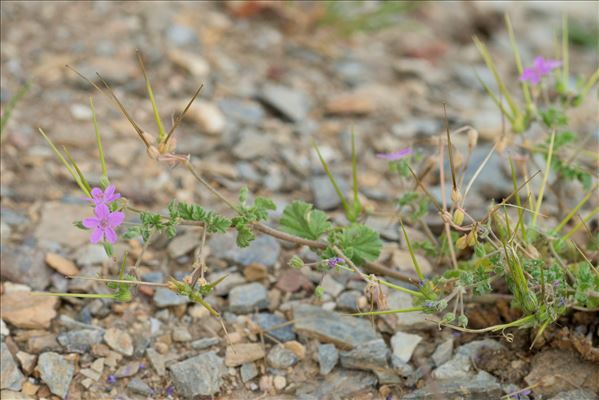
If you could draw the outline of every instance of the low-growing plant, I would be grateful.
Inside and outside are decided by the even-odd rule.
[[[326,213],[303,201],[294,201],[285,206],[277,228],[265,224],[277,206],[271,199],[259,196],[249,203],[248,188],[242,188],[236,201],[231,200],[205,180],[190,161],[190,156],[174,153],[174,133],[200,88],[167,133],[164,128],[141,57],[140,61],[157,126],[157,135],[151,136],[135,122],[107,83],[99,76],[104,88],[89,82],[115,103],[131,124],[153,160],[187,169],[199,184],[228,206],[230,214],[222,215],[197,204],[172,200],[164,214],[137,209],[111,185],[94,110],[93,119],[102,174],[99,187],[92,187],[66,148],[59,150],[44,131],[40,132],[90,203],[90,217],[74,224],[90,232],[90,242],[102,244],[110,257],[126,214],[136,214],[139,221],[120,235],[122,239],[138,238],[144,245],[134,265],[130,265],[127,254],[122,258],[118,277],[72,277],[105,282],[112,292],[108,294],[69,293],[46,293],[50,295],[85,297],[108,297],[118,301],[129,301],[132,297],[131,288],[137,285],[162,286],[201,305],[219,319],[219,313],[205,299],[225,277],[213,282],[207,282],[204,248],[208,236],[235,230],[238,247],[248,247],[259,233],[310,248],[319,256],[319,261],[308,263],[296,255],[288,263],[293,268],[312,268],[323,273],[341,269],[354,273],[367,282],[367,293],[378,309],[355,313],[359,317],[419,311],[440,316],[437,324],[468,332],[502,331],[513,327],[537,329],[537,335],[570,309],[589,311],[599,309],[599,272],[596,268],[598,233],[585,244],[573,242],[572,236],[583,229],[598,212],[597,208],[583,217],[577,216],[596,191],[597,185],[581,166],[562,156],[561,151],[576,143],[578,136],[568,130],[564,107],[574,106],[586,97],[591,86],[574,94],[565,89],[555,91],[556,104],[550,107],[540,106],[538,93],[529,84],[536,85],[547,71],[567,62],[538,60],[532,70],[523,71],[510,23],[507,19],[524,95],[525,108],[517,106],[499,77],[487,49],[479,40],[475,41],[510,107],[506,108],[489,92],[511,123],[513,133],[524,133],[534,118],[542,121],[547,136],[541,143],[521,147],[526,152],[543,154],[545,165],[541,170],[531,174],[523,160],[511,160],[513,192],[499,203],[490,206],[484,217],[477,219],[470,215],[464,204],[472,186],[494,151],[494,147],[469,181],[465,182],[465,168],[458,167],[451,136],[462,133],[468,134],[468,160],[477,143],[478,133],[470,126],[451,132],[447,124],[445,137],[438,140],[440,181],[442,200],[440,205],[423,183],[424,175],[413,172],[420,156],[409,148],[377,156],[388,162],[390,170],[405,180],[413,180],[413,189],[399,195],[395,203],[404,241],[414,266],[414,274],[403,273],[378,263],[383,243],[377,232],[363,223],[369,212],[360,202],[357,174],[358,164],[355,137],[352,143],[352,199],[347,199],[334,178],[330,168],[315,146],[323,167],[341,200],[347,224],[334,223]],[[175,236],[177,226],[197,226],[199,244],[187,276],[180,280],[172,277],[165,283],[142,282],[137,275],[137,269],[144,252],[157,234],[162,233],[171,238]],[[552,168],[557,174],[556,179],[576,179],[584,185],[588,193],[553,228],[538,224]],[[480,329],[469,328],[464,304],[483,296],[506,298],[506,293],[493,293],[505,286],[513,307],[521,310],[521,317],[513,321]],[[428,277],[424,274],[415,253],[418,249],[450,266],[444,273]],[[405,309],[387,310],[383,286],[413,296],[413,306]],[[443,221],[444,231],[438,239],[422,221],[432,205]],[[430,239],[412,243],[403,223],[422,226]],[[451,199],[445,197],[444,158],[447,152],[450,167]],[[538,191],[534,194],[530,182],[538,177],[542,180]],[[318,285],[314,294],[321,297],[323,289]]]

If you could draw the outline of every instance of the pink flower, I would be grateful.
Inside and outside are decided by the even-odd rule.
[[[392,153],[380,153],[376,155],[379,158],[391,161],[399,159],[403,157],[412,153],[412,149],[410,148],[406,148]]]
[[[545,60],[543,56],[539,56],[535,58],[533,66],[529,68],[525,68],[522,74],[519,78],[522,81],[528,81],[532,84],[535,85],[539,83],[542,77],[548,74],[553,70],[561,66],[562,65],[561,61],[555,60]]]
[[[109,185],[104,191],[97,187],[93,188],[91,191],[92,198],[84,198],[97,206],[102,204],[107,205],[112,202],[120,198],[121,196],[119,193],[115,193],[115,185]]]
[[[96,217],[94,218],[85,218],[82,222],[83,226],[89,229],[93,229],[90,240],[91,243],[98,243],[103,237],[110,243],[116,243],[117,239],[117,235],[114,229],[124,221],[125,215],[123,212],[110,212],[109,208],[104,204],[99,204],[94,210]]]

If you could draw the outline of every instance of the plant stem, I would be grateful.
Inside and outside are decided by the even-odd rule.
[[[252,226],[261,232],[273,237],[286,241],[319,249],[323,249],[327,247],[328,243],[305,239],[285,233],[269,227],[263,223],[255,222]],[[375,262],[366,262],[365,267],[370,271],[376,273],[383,274],[402,281],[410,283],[414,282],[413,278],[398,271],[395,271]],[[214,188],[197,173],[189,161],[184,165],[192,174],[196,180],[206,187],[207,189],[231,208],[234,212],[240,212],[236,207],[218,191]]]
[[[538,214],[540,210],[543,198],[544,193],[549,177],[552,159],[554,145],[556,133],[555,129],[554,129],[551,136],[550,142],[543,179],[539,192],[535,209],[535,213],[532,215],[531,224],[534,227],[536,224]]]
[[[107,170],[105,162],[104,154],[98,127],[94,105],[92,96],[90,99],[90,105],[92,113],[92,119],[95,131],[96,139],[101,165],[103,177],[107,177]]]

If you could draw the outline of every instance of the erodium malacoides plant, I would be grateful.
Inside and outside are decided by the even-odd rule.
[[[550,324],[570,309],[591,311],[599,309],[599,272],[596,266],[599,242],[597,233],[584,243],[573,243],[572,235],[583,228],[599,212],[597,208],[573,222],[597,188],[597,182],[579,161],[564,158],[563,151],[576,144],[577,135],[568,129],[567,109],[580,105],[596,85],[599,70],[573,87],[569,68],[567,20],[563,23],[561,61],[538,56],[524,69],[510,20],[505,18],[519,76],[510,77],[509,86],[502,79],[485,44],[474,37],[475,44],[496,80],[500,96],[481,82],[510,125],[510,129],[488,155],[469,182],[465,182],[456,163],[451,137],[458,134],[468,134],[468,158],[477,143],[478,135],[473,127],[463,127],[451,133],[447,126],[445,138],[438,141],[441,183],[445,184],[443,162],[446,152],[449,159],[451,179],[451,203],[443,196],[442,205],[432,197],[423,182],[424,176],[416,174],[414,164],[420,160],[420,153],[409,147],[376,156],[389,163],[390,170],[406,180],[413,179],[415,190],[401,194],[396,201],[398,219],[415,268],[413,274],[403,273],[377,262],[383,245],[378,233],[362,222],[371,211],[361,203],[357,185],[358,162],[354,139],[352,143],[352,170],[353,188],[349,199],[341,190],[315,143],[314,148],[341,201],[347,225],[334,224],[326,213],[303,201],[293,201],[285,207],[277,228],[267,223],[270,212],[277,208],[270,198],[258,197],[250,204],[247,187],[241,190],[237,200],[229,199],[204,179],[191,163],[188,155],[175,153],[175,131],[191,104],[201,91],[201,86],[167,132],[164,128],[147,74],[139,57],[157,128],[156,136],[149,135],[132,118],[107,82],[98,75],[103,87],[83,78],[116,104],[144,145],[150,158],[171,167],[186,168],[197,182],[228,206],[230,213],[222,216],[197,204],[171,201],[165,214],[136,209],[110,182],[93,104],[90,99],[102,175],[98,187],[92,188],[66,148],[61,153],[44,131],[39,131],[68,171],[90,204],[90,216],[74,224],[89,231],[91,243],[102,243],[108,255],[113,256],[112,245],[122,239],[140,238],[144,246],[134,265],[129,265],[126,254],[120,262],[119,277],[72,277],[106,282],[112,294],[38,293],[45,295],[84,297],[110,297],[118,301],[129,301],[132,297],[131,288],[137,285],[163,286],[202,305],[217,319],[221,314],[204,300],[222,280],[208,283],[203,255],[207,237],[233,230],[237,232],[236,245],[246,248],[255,238],[257,233],[308,247],[320,256],[320,262],[306,263],[297,255],[290,258],[289,265],[294,268],[310,267],[324,272],[339,269],[351,271],[367,282],[366,288],[376,308],[353,315],[368,316],[418,311],[430,314],[440,326],[468,332],[501,331],[509,339],[508,327],[535,327],[537,336]],[[137,276],[137,268],[145,250],[159,232],[173,238],[179,225],[197,226],[199,245],[188,275],[182,280],[171,278],[165,283],[142,282]],[[493,152],[518,143],[521,155],[510,159],[513,181],[513,193],[490,208],[482,219],[474,219],[464,207],[464,200]],[[464,303],[495,295],[494,290],[501,287],[510,291],[499,295],[510,298],[513,306],[521,311],[521,317],[511,322],[475,330],[469,328]],[[559,216],[559,223],[552,227],[540,226],[539,216],[551,172],[556,180],[576,180],[583,185],[587,193],[572,210]],[[444,261],[450,267],[442,274],[425,277],[414,254],[417,249]],[[383,287],[412,295],[413,307],[396,310],[387,309]],[[431,206],[443,218],[444,232],[436,238],[422,221]],[[545,131],[543,142],[532,144],[522,140],[533,122],[539,123]],[[403,224],[421,225],[429,240],[412,243]],[[543,170],[533,171],[522,159],[539,153],[544,161]],[[137,214],[139,223],[121,230],[126,215]],[[517,99],[507,88],[520,84],[522,99]],[[539,191],[533,194],[530,183],[534,178],[541,181]],[[322,295],[322,287],[316,287],[315,296]]]

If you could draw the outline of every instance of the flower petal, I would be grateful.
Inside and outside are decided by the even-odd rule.
[[[118,238],[115,232],[112,228],[107,228],[104,230],[104,234],[108,242],[113,244],[117,242]]]
[[[109,214],[107,218],[109,226],[113,228],[118,226],[123,222],[125,218],[125,214],[122,212],[114,212]]]
[[[383,159],[391,161],[399,159],[403,157],[412,153],[412,149],[411,148],[407,148],[391,153],[382,153],[376,154],[377,158]]]
[[[96,218],[90,217],[91,218],[86,218],[82,220],[82,225],[85,227],[90,229],[95,228],[99,225],[100,221]]]
[[[115,191],[115,185],[110,185],[105,189],[104,194],[106,197],[110,197]]]
[[[91,190],[91,194],[94,199],[95,199],[102,196],[103,194],[102,190],[100,188],[96,187],[95,187]]]
[[[101,240],[104,233],[104,232],[101,228],[97,228],[93,230],[93,231],[90,238],[90,242],[94,244],[99,242]]]
[[[118,193],[110,195],[106,199],[106,201],[109,203],[118,199],[121,198],[121,195]]]
[[[105,204],[98,204],[95,208],[95,213],[97,218],[100,219],[106,219],[108,216],[110,212],[108,208]]]

